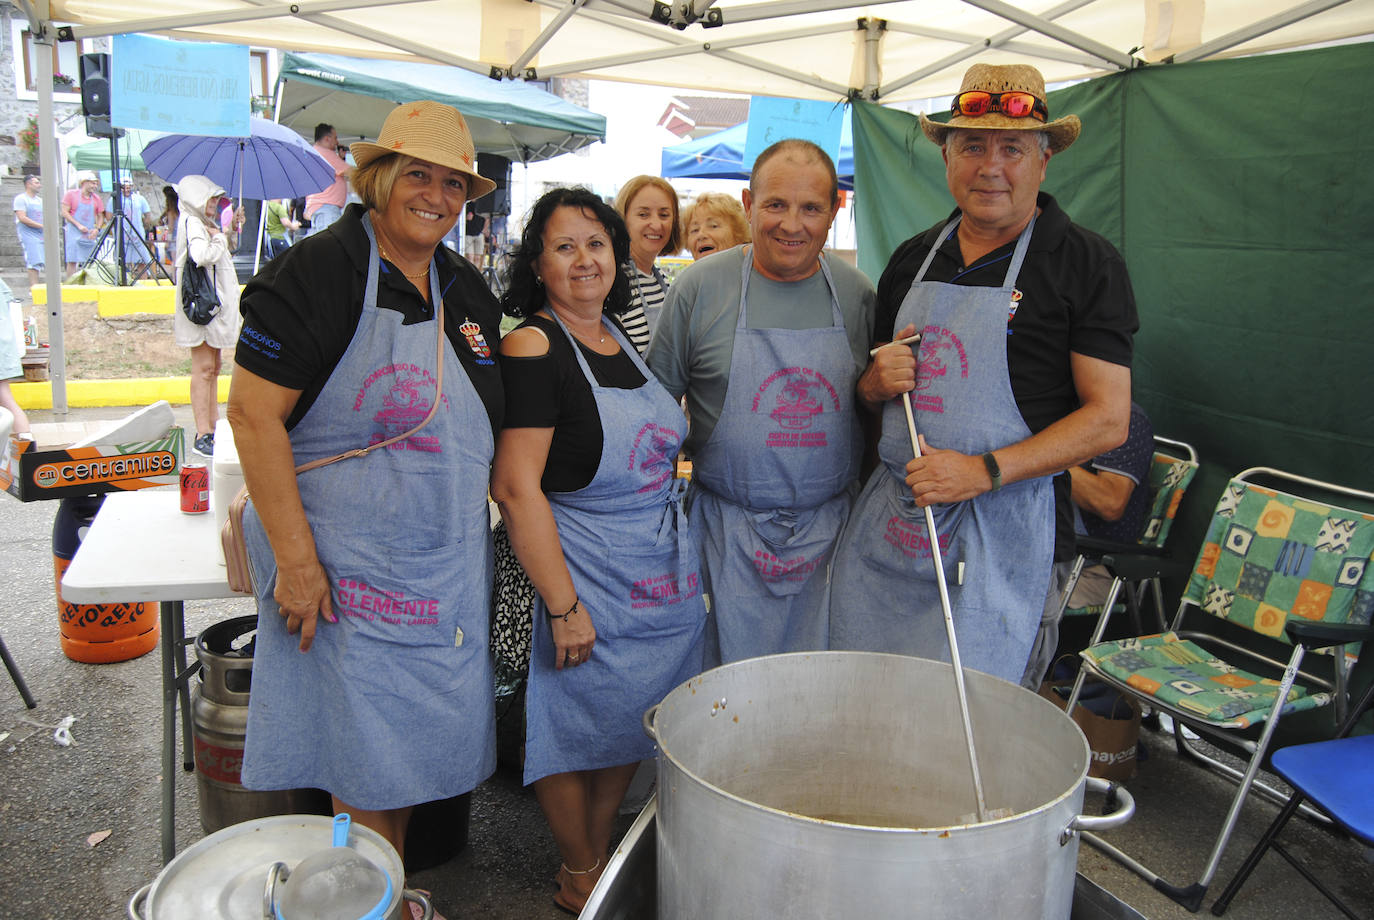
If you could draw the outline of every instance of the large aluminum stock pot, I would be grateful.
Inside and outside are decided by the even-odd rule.
[[[262,920],[273,917],[273,911],[265,906],[264,898],[274,863],[280,862],[292,871],[307,857],[330,847],[334,819],[318,815],[283,815],[252,820],[229,826],[200,840],[166,865],[153,883],[143,886],[132,896],[127,909],[130,920]],[[424,894],[404,888],[405,873],[399,855],[386,839],[369,828],[353,823],[349,832],[349,845],[391,878],[392,896],[380,913],[387,920],[410,920],[408,902],[421,905],[425,920],[434,914]]]
[[[1117,811],[1102,818],[1080,815],[1087,782],[1106,790],[1107,783],[1087,779],[1089,748],[1079,728],[1051,703],[1019,687],[981,673],[966,672],[967,692],[989,817],[979,820],[950,664],[903,656],[854,652],[819,652],[760,657],[716,668],[679,686],[645,715],[645,729],[658,741],[658,915],[665,920],[720,920],[749,917],[834,918],[962,917],[1069,918],[1073,896],[1079,831],[1118,826],[1133,814],[1133,800],[1121,789]]]

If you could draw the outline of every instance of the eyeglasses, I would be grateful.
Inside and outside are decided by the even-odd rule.
[[[966,91],[955,96],[951,106],[951,115],[963,115],[971,117],[979,117],[990,112],[999,112],[1013,118],[1031,117],[1043,122],[1048,121],[1048,110],[1046,104],[1032,93],[1021,91],[998,93],[991,93],[984,91]]]

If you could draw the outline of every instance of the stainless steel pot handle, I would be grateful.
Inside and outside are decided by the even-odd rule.
[[[658,739],[655,729],[653,725],[653,721],[662,703],[656,703],[645,711],[642,718],[642,726],[646,735],[657,743]]]
[[[1088,777],[1086,783],[1089,790],[1116,796],[1118,803],[1117,809],[1109,814],[1101,816],[1077,815],[1062,831],[1059,838],[1060,846],[1067,845],[1079,831],[1098,831],[1117,827],[1125,823],[1133,816],[1135,809],[1134,799],[1124,787],[1100,778]]]
[[[434,910],[432,904],[424,894],[419,891],[412,889],[403,889],[403,900],[419,904],[423,911],[422,920],[433,920],[434,914]]]
[[[278,861],[269,866],[262,903],[263,915],[263,920],[275,920],[276,915],[275,906],[275,890],[279,881],[285,881],[290,877],[290,872],[284,862]]]
[[[144,905],[152,887],[152,883],[148,883],[139,888],[131,898],[127,905],[127,909],[129,920],[144,920],[142,913],[140,908]]]

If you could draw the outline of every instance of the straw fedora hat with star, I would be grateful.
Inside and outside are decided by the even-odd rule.
[[[974,64],[965,74],[956,101],[966,93],[989,93],[994,99],[1006,93],[1028,93],[1035,98],[1040,115],[1033,112],[1014,117],[992,105],[979,116],[957,112],[946,122],[934,121],[920,114],[920,123],[925,136],[936,144],[943,145],[948,132],[955,128],[1043,131],[1048,137],[1051,153],[1060,153],[1074,143],[1081,130],[1081,122],[1077,115],[1069,115],[1049,122],[1043,76],[1034,66],[1020,64],[1006,65]],[[952,104],[951,112],[960,107]]]
[[[469,130],[461,114],[453,107],[433,101],[423,100],[399,105],[386,117],[376,142],[358,141],[349,146],[357,167],[361,168],[381,156],[396,153],[457,170],[469,176],[472,182],[466,199],[473,202],[494,190],[497,183],[477,173],[475,166],[475,147]]]

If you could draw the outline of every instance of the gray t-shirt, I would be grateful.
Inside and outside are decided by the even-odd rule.
[[[720,415],[729,379],[740,297],[741,273],[746,247],[736,247],[700,260],[683,271],[672,285],[646,357],[648,365],[675,399],[686,395],[692,428],[683,448],[692,457],[709,438]],[[821,271],[799,282],[774,282],[752,269],[748,290],[747,327],[754,328],[808,329],[831,325],[830,290]],[[875,289],[868,277],[844,261],[826,256],[857,370],[866,368],[873,327]]]

